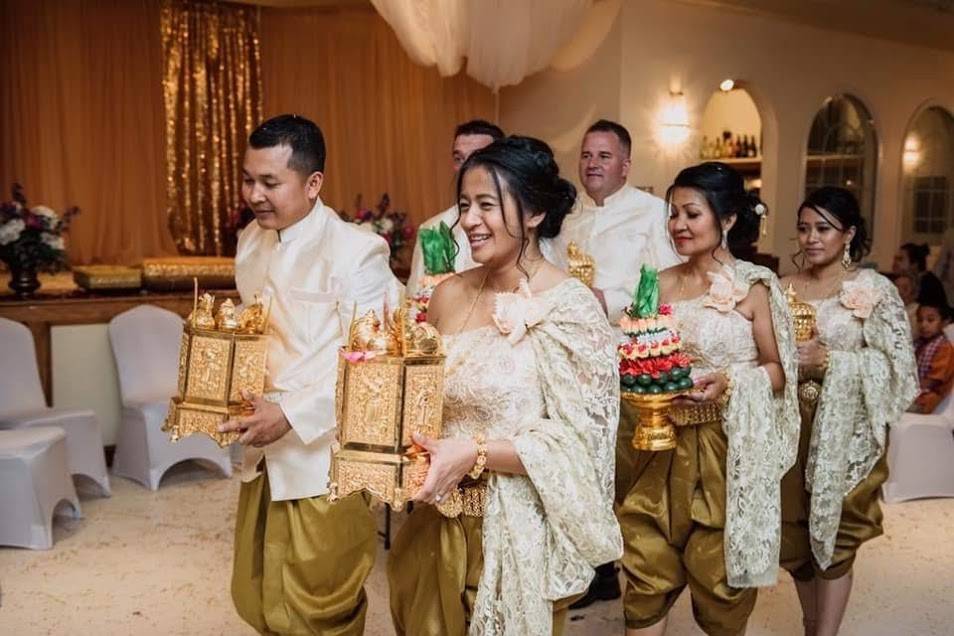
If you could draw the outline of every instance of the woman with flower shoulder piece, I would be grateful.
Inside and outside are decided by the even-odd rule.
[[[548,145],[530,138],[508,137],[474,153],[463,165],[458,176],[459,223],[467,235],[477,267],[441,282],[429,303],[428,318],[443,335],[447,355],[445,371],[444,439],[415,439],[430,455],[430,468],[414,509],[393,543],[388,565],[392,616],[397,633],[413,635],[512,634],[543,636],[561,632],[568,602],[586,590],[597,565],[617,559],[622,551],[620,531],[612,510],[615,432],[618,418],[619,381],[613,332],[597,300],[590,290],[543,259],[538,240],[556,236],[575,199],[575,188],[561,177]]]
[[[724,163],[709,162],[682,170],[666,193],[670,211],[668,230],[678,253],[688,260],[660,273],[660,301],[670,304],[684,350],[692,358],[694,387],[678,407],[692,415],[693,424],[679,427],[676,449],[658,452],[638,451],[635,483],[617,510],[624,538],[623,570],[626,578],[624,608],[628,635],[665,633],[668,612],[687,584],[690,589],[695,620],[707,634],[742,634],[756,599],[757,587],[776,583],[780,535],[780,480],[795,458],[798,433],[795,344],[786,300],[772,271],[732,257],[732,248],[754,244],[766,209],[756,196],[745,193],[742,176]]]
[[[887,425],[897,420],[918,393],[918,380],[905,308],[892,282],[874,271],[856,268],[854,264],[866,254],[871,244],[855,197],[845,189],[828,186],[812,193],[800,207],[797,218],[798,242],[806,267],[783,280],[784,287],[791,286],[799,300],[815,308],[815,336],[798,346],[799,368],[803,379],[822,383],[817,391],[800,391],[802,426],[798,460],[783,482],[783,532],[782,565],[793,575],[803,611],[806,635],[834,635],[838,630],[851,591],[853,561],[860,545],[882,533],[878,491],[887,477],[886,448]]]

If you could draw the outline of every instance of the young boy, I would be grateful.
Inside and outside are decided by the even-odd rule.
[[[921,392],[911,407],[912,412],[931,414],[940,402],[949,394],[954,380],[954,346],[948,340],[943,330],[950,320],[950,310],[945,303],[931,301],[919,305],[917,312],[917,319],[919,336],[915,344],[915,348]]]

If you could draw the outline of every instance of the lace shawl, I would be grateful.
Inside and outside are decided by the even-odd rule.
[[[619,407],[619,383],[614,335],[593,294],[577,280],[561,282],[559,294],[551,292],[533,298],[525,287],[519,294],[498,294],[495,323],[513,344],[525,336],[531,340],[546,407],[546,418],[532,417],[518,425],[512,440],[528,476],[491,475],[483,527],[484,565],[469,630],[471,635],[551,635],[553,601],[586,591],[597,565],[619,559],[623,550],[620,530],[612,508],[614,487],[615,441]]]
[[[769,269],[738,260],[734,268],[737,283],[747,287],[760,282],[768,286],[773,324],[781,362],[785,376],[785,387],[779,395],[774,394],[768,374],[760,367],[731,370],[733,388],[725,413],[723,428],[728,440],[726,464],[726,525],[724,550],[729,585],[736,588],[774,585],[777,579],[781,525],[780,481],[785,472],[792,466],[796,458],[800,423],[797,402],[797,356],[792,324],[787,302],[775,276]]]
[[[827,343],[831,349],[830,360],[817,405],[806,470],[806,487],[812,493],[809,524],[812,549],[817,563],[823,570],[830,565],[845,496],[868,475],[885,450],[887,425],[897,421],[918,394],[918,378],[905,308],[892,283],[878,273],[863,270],[855,280],[844,284],[840,302],[833,311],[849,311],[862,320],[863,346],[854,350],[839,350],[837,342]]]

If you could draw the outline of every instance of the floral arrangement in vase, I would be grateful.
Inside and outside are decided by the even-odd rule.
[[[68,267],[65,239],[72,217],[80,212],[76,206],[70,208],[61,216],[47,206],[29,206],[21,184],[14,184],[12,188],[12,201],[0,203],[0,258],[7,266],[11,272],[10,288],[22,297],[34,292],[39,286],[37,271],[55,272]]]
[[[373,210],[363,207],[360,193],[356,198],[354,207],[355,211],[354,216],[349,216],[345,211],[338,211],[341,217],[374,232],[386,240],[390,248],[392,263],[399,253],[415,236],[415,227],[408,222],[406,213],[391,208],[389,195],[384,193]]]

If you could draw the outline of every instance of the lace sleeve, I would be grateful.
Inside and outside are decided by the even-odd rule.
[[[904,306],[893,285],[883,277],[872,272],[869,281],[862,280],[876,299],[863,323],[864,346],[854,351],[832,350],[815,415],[810,450],[806,470],[806,483],[812,494],[812,509],[810,513],[810,532],[813,552],[819,565],[824,568],[830,564],[845,495],[866,477],[884,452],[887,425],[897,421],[918,393],[918,382],[909,326]],[[845,311],[846,307],[838,306],[833,311]]]
[[[761,367],[732,370],[734,388],[725,415],[724,428],[728,441],[726,465],[727,504],[725,554],[729,585],[736,587],[751,587],[773,585],[777,578],[781,528],[780,479],[795,461],[800,423],[797,404],[797,359],[792,323],[786,300],[776,278],[769,270],[739,261],[736,274],[748,285],[763,283],[770,289],[770,305],[777,344],[785,377],[785,386],[778,395],[773,392],[768,374]]]
[[[585,591],[594,574],[594,566],[620,558],[623,549],[620,531],[612,508],[616,428],[618,423],[619,387],[614,335],[593,294],[579,282],[574,282],[541,320],[532,319],[527,334],[531,339],[546,406],[546,417],[527,420],[512,439],[528,477],[493,475],[484,524],[484,567],[471,625],[471,634],[551,634],[553,601]]]

